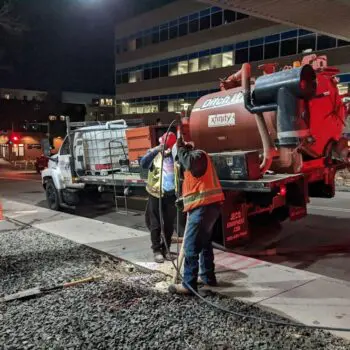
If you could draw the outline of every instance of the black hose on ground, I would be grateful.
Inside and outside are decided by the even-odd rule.
[[[173,260],[171,262],[175,270],[182,281],[182,282],[186,284],[186,288],[192,292],[196,296],[208,305],[216,309],[230,314],[234,316],[256,320],[256,321],[268,323],[280,326],[285,326],[292,327],[300,329],[311,329],[329,331],[350,332],[350,328],[345,328],[324,326],[320,326],[306,325],[290,322],[276,321],[243,313],[230,310],[220,305],[214,303],[207,299],[201,295],[189,285],[185,283],[181,274],[181,266],[177,267]],[[167,253],[171,255],[170,248],[167,244],[165,237],[164,228],[163,218],[162,203],[162,197],[160,194],[159,203],[159,213],[160,217],[161,233]],[[165,146],[162,151],[162,159],[160,173],[160,193],[162,193],[163,164],[164,157],[165,153]],[[169,133],[174,124],[178,121],[174,119],[169,126],[167,130],[164,145],[166,145]],[[183,240],[182,244],[184,244],[186,238],[186,234],[184,234]],[[176,209],[179,211],[179,208]],[[178,226],[177,231],[178,233]]]

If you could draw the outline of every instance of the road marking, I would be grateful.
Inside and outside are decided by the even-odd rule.
[[[28,181],[42,183],[42,181],[40,180],[32,179],[28,178],[16,177],[12,177],[12,178],[0,176],[0,179],[3,180],[14,181],[12,180],[23,181]]]
[[[323,206],[314,206],[310,205],[308,208],[312,209],[328,211],[343,212],[350,213],[350,209],[342,208],[325,207]]]

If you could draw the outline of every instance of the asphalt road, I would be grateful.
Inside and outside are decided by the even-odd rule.
[[[260,259],[336,278],[350,281],[350,192],[337,192],[336,197],[332,199],[312,199],[309,209],[309,216],[297,222],[286,222],[273,232],[266,235],[263,228],[255,243],[245,254],[255,256]],[[32,172],[11,171],[0,167],[0,195],[6,198],[38,206],[46,207],[45,194],[41,185],[40,176]],[[145,201],[129,201],[130,207],[139,209],[128,215],[116,213],[112,198],[105,198],[101,203],[82,207],[74,214],[106,222],[143,230],[147,230],[145,224],[142,210],[145,206]]]

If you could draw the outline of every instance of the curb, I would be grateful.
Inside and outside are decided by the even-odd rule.
[[[336,186],[336,191],[341,192],[350,192],[350,187],[344,186]]]

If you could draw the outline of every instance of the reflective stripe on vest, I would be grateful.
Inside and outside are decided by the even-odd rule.
[[[146,188],[146,191],[153,196],[159,198],[160,196],[160,172],[162,157],[161,153],[159,153],[155,158],[153,161],[153,169],[148,172],[148,176]]]
[[[207,168],[205,174],[199,178],[194,177],[190,171],[185,171],[184,176],[183,191],[183,195],[184,211],[186,212],[194,209],[198,207],[215,203],[224,201],[224,195],[218,178],[214,167],[209,156],[205,153],[207,160]]]

